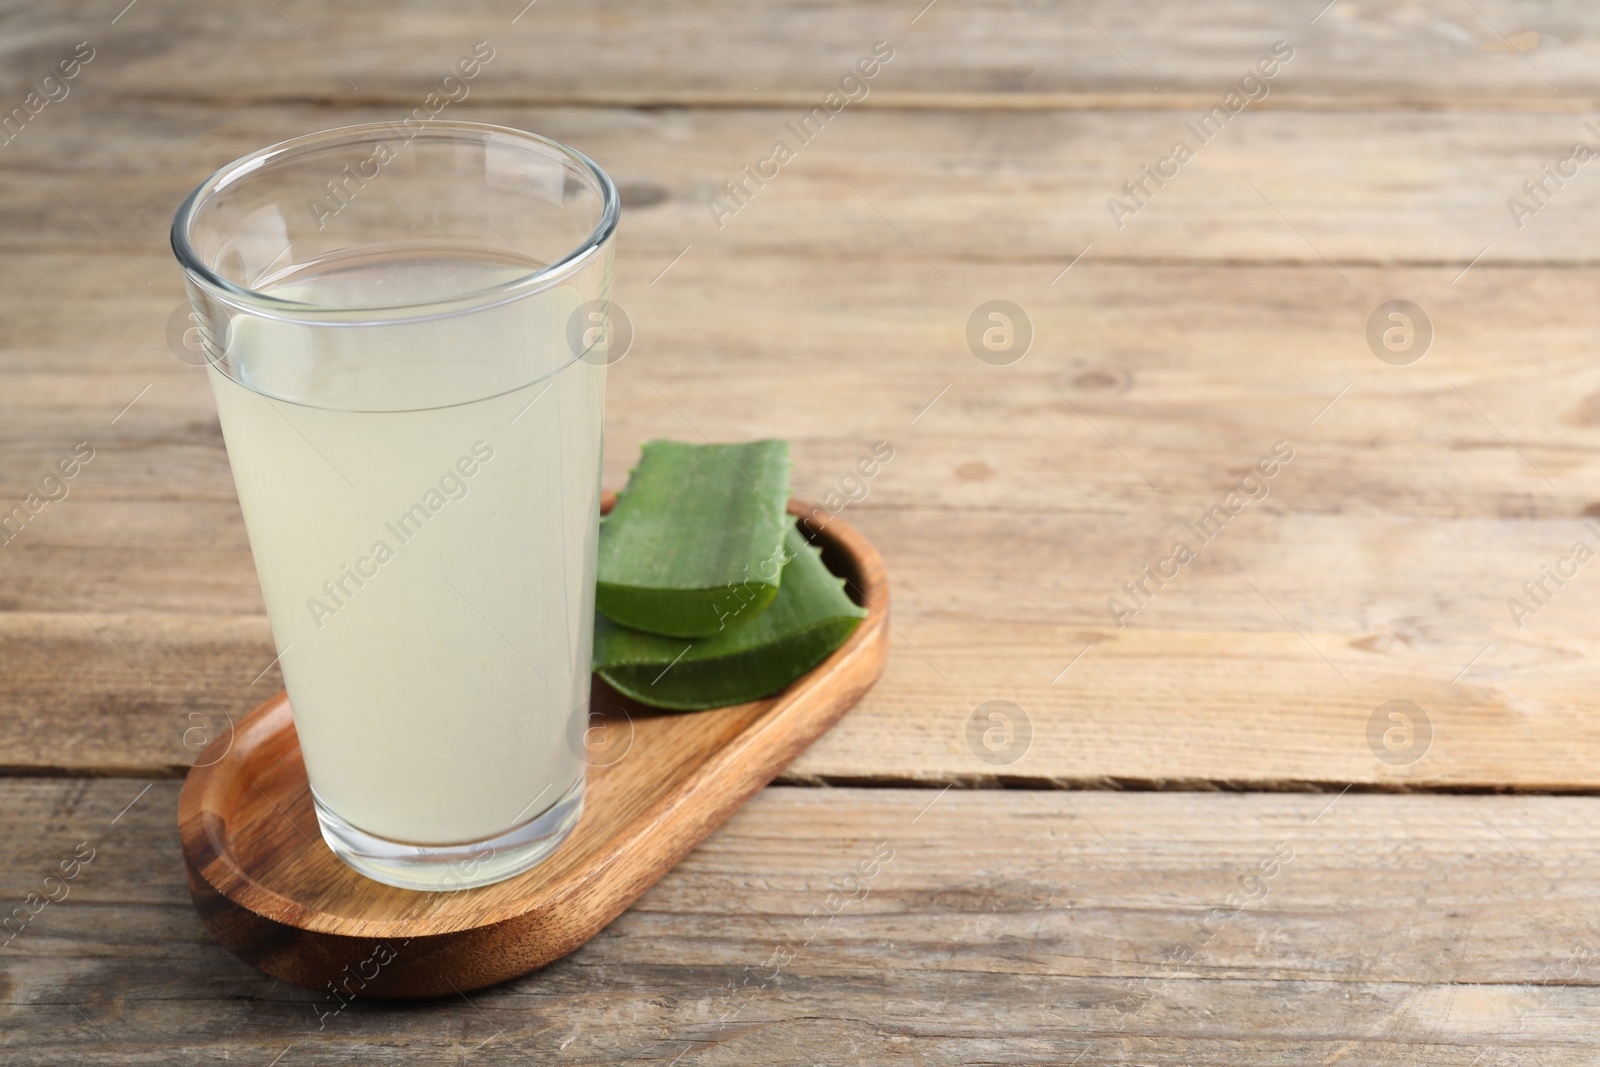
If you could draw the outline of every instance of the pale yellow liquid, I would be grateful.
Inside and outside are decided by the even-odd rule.
[[[533,819],[566,793],[583,774],[581,739],[589,687],[604,367],[572,360],[563,332],[577,296],[558,288],[488,311],[421,324],[337,329],[238,319],[229,349],[248,388],[213,367],[208,370],[311,785],[324,805],[350,825],[381,838],[418,844],[449,844],[490,838]],[[278,288],[274,295],[324,304],[374,304],[487,286],[524,268],[423,262],[347,268]]]

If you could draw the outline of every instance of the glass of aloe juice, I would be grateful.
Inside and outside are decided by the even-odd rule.
[[[530,869],[558,846],[582,813],[612,241],[620,210],[614,184],[595,163],[572,149],[530,133],[472,122],[358,125],[290,140],[236,160],[199,185],[177,212],[171,237],[204,341],[208,373],[323,837],[336,856],[373,880],[414,889],[469,888]]]

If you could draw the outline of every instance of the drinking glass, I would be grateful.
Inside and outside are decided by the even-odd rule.
[[[171,238],[203,338],[209,376],[323,837],[336,856],[374,880],[415,889],[465,888],[497,881],[532,867],[556,848],[582,814],[605,375],[605,329],[618,198],[612,180],[587,157],[554,141],[506,127],[437,121],[353,126],[293,139],[237,159],[201,184],[177,210]]]

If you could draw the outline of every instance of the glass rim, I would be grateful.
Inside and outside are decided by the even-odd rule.
[[[387,325],[446,317],[495,307],[550,288],[583,267],[612,238],[620,217],[620,198],[609,174],[582,152],[547,137],[511,127],[460,120],[433,120],[419,130],[404,129],[397,121],[355,124],[293,137],[246,154],[218,169],[190,192],[175,213],[171,229],[171,247],[187,278],[224,303],[258,316],[296,324],[340,326]],[[369,306],[318,305],[281,298],[232,282],[203,264],[188,236],[197,211],[207,199],[276,161],[309,149],[377,141],[380,133],[403,136],[407,143],[418,139],[461,140],[464,135],[502,134],[555,151],[589,176],[602,199],[602,210],[596,226],[581,243],[551,263],[492,286],[438,299]]]

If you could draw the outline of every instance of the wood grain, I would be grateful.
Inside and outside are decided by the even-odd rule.
[[[264,1064],[292,1045],[283,1062],[536,1062],[835,1063],[842,1046],[858,1063],[1079,1063],[1225,1066],[1283,1063],[1586,1064],[1595,1058],[1597,853],[1593,798],[1145,793],[774,788],[762,792],[581,951],[535,975],[480,992],[393,1007],[359,997],[349,1004],[267,979],[214,944],[189,906],[175,824],[177,782],[74,781],[0,780],[0,818],[14,830],[0,847],[0,893],[17,903],[82,840],[96,850],[63,902],[47,905],[0,954],[0,1025],[8,1064],[149,1064],[216,1059]],[[848,881],[859,860],[893,849],[875,877]],[[1262,863],[1292,853],[1268,878]],[[1229,893],[1253,900],[1230,912]]]
[[[868,614],[839,649],[780,693],[761,701],[692,713],[662,713],[622,698],[597,680],[585,742],[590,743],[582,816],[559,847],[534,869],[479,889],[422,894],[359,877],[340,863],[322,840],[286,693],[275,696],[205,747],[185,779],[178,815],[191,894],[207,929],[234,954],[275,977],[314,989],[339,988],[345,996],[426,997],[477,989],[536,969],[577,949],[605,926],[850,709],[881,675],[887,654],[890,585],[874,547],[837,517],[812,527],[814,506],[792,500],[788,511],[806,523],[826,562]],[[616,502],[608,493],[602,512]]]
[[[898,586],[889,671],[856,713],[791,767],[792,780],[1306,788],[1357,782],[1380,788],[1596,789],[1593,579],[1586,569],[1519,629],[1505,602],[1567,550],[1599,503],[1600,379],[1587,350],[1600,325],[1592,270],[1475,268],[1453,286],[1450,270],[1347,268],[1350,286],[1327,268],[1081,265],[1053,288],[1048,273],[1013,264],[946,286],[899,253],[849,261],[696,249],[652,287],[658,266],[623,247],[616,291],[636,324],[635,350],[610,372],[606,484],[621,485],[642,439],[779,436],[794,440],[797,492],[816,500],[835,491],[876,439],[891,441],[896,456],[842,514],[881,547]],[[100,450],[65,500],[52,504],[0,553],[0,644],[12,669],[0,674],[4,762],[14,770],[180,774],[201,741],[280,682],[208,388],[164,350],[166,311],[114,255],[57,255],[1,269],[22,298],[14,331],[17,393],[0,393],[0,486],[13,501],[74,440],[92,439]],[[1120,631],[1105,606],[1279,439],[1293,442],[1297,456],[1182,576]],[[1370,309],[1395,294],[1422,302],[1438,327],[1434,351],[1408,368],[1379,363],[1362,337]],[[1035,349],[1014,367],[976,361],[962,336],[970,309],[1001,292],[1022,303],[1036,323]],[[1438,727],[1426,756],[1400,768],[1374,758],[1365,733],[1371,714],[1391,698],[1419,702]],[[1006,768],[976,760],[964,739],[966,718],[991,698],[1018,702],[1034,725],[1030,750]],[[62,278],[95,294],[68,323],[39,314]],[[108,374],[106,350],[132,348]]]
[[[1214,102],[1278,39],[1297,49],[1271,97],[1324,107],[1585,107],[1599,94],[1600,16],[1579,5],[1530,7],[1505,0],[1482,0],[1470,5],[1427,0],[1398,7],[1373,0],[1342,0],[1338,5],[1241,0],[1175,5],[1160,0],[959,4],[806,2],[773,7],[748,0],[700,0],[674,5],[484,0],[441,8],[356,3],[329,9],[298,0],[272,5],[224,8],[145,0],[130,10],[78,1],[46,8],[19,7],[7,13],[0,60],[5,96],[20,95],[85,37],[99,48],[70,99],[219,100],[237,104],[315,101],[346,108],[377,100],[416,106],[478,39],[489,40],[497,52],[464,101],[590,101],[628,106],[712,106],[758,100],[813,104],[879,39],[893,43],[896,58],[879,76],[866,104],[956,107],[967,101],[1095,107]]]
[[[789,771],[792,781],[1219,789],[1209,794],[768,788],[583,950],[527,980],[400,1009],[316,998],[234,961],[203,931],[185,897],[172,782],[0,778],[0,885],[18,903],[84,839],[102,850],[80,879],[0,952],[0,1058],[21,1064],[235,1062],[917,1063],[1578,1065],[1595,1061],[1593,799],[1475,795],[1496,789],[1596,790],[1594,610],[1587,569],[1519,629],[1504,602],[1563,553],[1598,512],[1594,181],[1586,168],[1517,229],[1506,201],[1570,149],[1599,98],[1595,11],[1506,0],[1125,2],[598,3],[471,0],[465,5],[72,3],[0,11],[0,112],[85,38],[97,58],[0,153],[0,504],[18,501],[75,441],[94,441],[97,461],[0,553],[0,771],[180,775],[204,741],[280,681],[206,385],[167,353],[166,320],[183,299],[164,236],[176,199],[221,162],[288,134],[410,112],[478,38],[497,55],[450,114],[537,128],[589,150],[620,180],[627,205],[615,293],[639,328],[634,351],[611,374],[606,484],[618,484],[643,438],[792,437],[799,495],[823,497],[874,440],[892,440],[897,458],[843,514],[879,545],[897,578],[893,654],[881,685]],[[1124,630],[1109,623],[1104,601],[1279,438],[1298,449],[1284,475]],[[860,100],[719,231],[705,202],[880,38],[897,54]],[[1119,231],[1105,203],[1280,37],[1297,56],[1256,103]],[[1371,310],[1394,297],[1422,303],[1439,330],[1431,353],[1410,367],[1380,365],[1362,337]],[[964,340],[971,310],[997,296],[1021,303],[1038,329],[1031,354],[1010,368],[978,364]],[[1183,969],[1166,963],[1252,865],[1293,834],[1296,858]],[[1420,703],[1436,728],[1428,753],[1409,766],[1378,761],[1366,736],[1379,700]],[[1014,700],[1033,721],[1029,751],[1002,767],[968,747],[967,717],[989,699]],[[884,840],[897,854],[869,894],[808,938],[844,872]],[[1236,794],[1237,789],[1330,789],[1326,795]],[[768,959],[804,944],[772,981]]]
[[[689,244],[688,275],[710,256],[732,251],[804,254],[814,276],[843,259],[883,258],[930,287],[983,281],[1006,263],[1032,263],[1043,288],[1090,244],[1080,269],[1127,262],[1229,264],[1291,263],[1346,270],[1349,265],[1434,265],[1447,283],[1481,254],[1478,265],[1598,262],[1583,234],[1600,225],[1600,185],[1587,165],[1557,189],[1540,168],[1555,165],[1578,140],[1600,147],[1581,114],[1245,111],[1205,146],[1183,128],[1199,109],[1066,112],[843,112],[807,144],[787,129],[800,110],[483,107],[470,117],[538,131],[573,145],[601,161],[623,189],[625,210],[618,252],[640,257],[646,284]],[[29,252],[94,251],[114,258],[129,282],[145,285],[118,256],[119,248],[153,284],[180,295],[168,245],[171,216],[184,195],[219,166],[264,145],[332,125],[400,119],[404,109],[102,104],[69,111],[72,97],[6,147],[0,175],[0,248]],[[1181,137],[1198,155],[1118,226],[1107,206],[1140,171],[1169,153]],[[711,198],[735,208],[722,186],[771,153],[780,139],[797,153],[732,216],[712,214]],[[1545,207],[1515,219],[1506,205],[1530,179],[1547,181]],[[17,326],[48,325],[50,304],[29,309]],[[77,292],[67,275],[53,278],[58,291]]]

